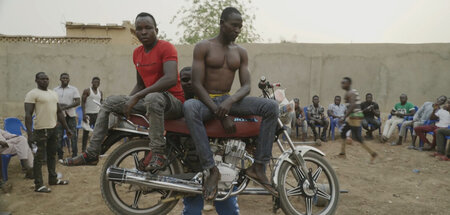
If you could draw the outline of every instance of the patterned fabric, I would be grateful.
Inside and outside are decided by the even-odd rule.
[[[324,107],[320,106],[320,104],[317,108],[312,104],[310,105],[309,105],[307,109],[308,113],[310,113],[312,118],[319,119],[321,119],[323,114],[324,114]]]

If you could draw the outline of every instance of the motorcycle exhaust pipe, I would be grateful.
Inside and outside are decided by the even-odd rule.
[[[168,176],[160,176],[136,170],[131,170],[122,168],[114,167],[109,167],[106,173],[108,181],[130,184],[140,186],[149,187],[154,189],[169,190],[180,192],[196,194],[202,194],[202,188],[201,184],[190,181],[175,178]]]

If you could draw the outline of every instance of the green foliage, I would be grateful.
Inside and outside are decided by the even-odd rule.
[[[219,32],[219,26],[220,16],[223,9],[230,6],[235,7],[241,12],[244,23],[240,34],[236,41],[238,43],[251,43],[259,40],[260,36],[256,32],[254,25],[255,15],[250,14],[250,9],[249,4],[251,4],[251,0],[216,0],[212,1],[204,0],[187,0],[191,3],[190,7],[183,6],[171,20],[171,24],[178,20],[178,27],[183,30],[181,34],[180,43],[194,44],[202,40],[216,36]],[[178,31],[176,35],[180,35],[180,31]]]

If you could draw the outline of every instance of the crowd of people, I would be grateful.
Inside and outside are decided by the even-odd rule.
[[[34,75],[37,87],[25,95],[25,122],[28,140],[23,137],[18,137],[1,130],[0,143],[2,153],[17,153],[28,178],[34,178],[35,192],[48,193],[52,190],[44,184],[42,173],[42,164],[47,163],[49,185],[66,185],[70,182],[61,178],[55,171],[57,159],[66,166],[94,165],[98,163],[101,145],[107,133],[109,114],[113,112],[121,113],[127,116],[131,113],[141,113],[149,118],[149,145],[152,150],[139,165],[142,170],[157,170],[163,167],[167,158],[165,154],[164,119],[185,117],[201,163],[202,169],[206,172],[203,187],[203,195],[185,198],[185,211],[196,211],[201,210],[202,199],[213,200],[217,193],[217,185],[220,178],[220,173],[215,164],[203,122],[213,118],[220,119],[226,132],[234,132],[236,127],[228,115],[262,115],[262,120],[254,164],[246,170],[247,177],[256,181],[276,197],[277,191],[272,186],[265,173],[266,166],[270,159],[278,116],[287,112],[289,120],[283,122],[294,128],[301,127],[303,141],[307,139],[307,126],[311,129],[314,139],[327,142],[327,132],[331,124],[335,125],[344,140],[356,140],[367,150],[373,159],[378,155],[364,143],[361,133],[361,127],[367,131],[366,138],[373,139],[373,132],[384,124],[383,132],[380,138],[380,142],[387,142],[396,129],[397,125],[401,124],[398,140],[391,145],[401,145],[408,130],[413,130],[411,149],[420,149],[415,146],[416,135],[428,146],[422,150],[432,150],[437,145],[438,150],[434,155],[444,160],[449,160],[449,154],[445,152],[445,136],[449,135],[450,113],[450,103],[445,96],[439,97],[436,102],[427,102],[417,110],[404,93],[400,97],[400,102],[393,107],[390,119],[381,123],[379,105],[373,101],[372,93],[366,94],[364,102],[360,102],[359,93],[351,87],[353,81],[346,76],[340,84],[345,91],[344,105],[340,96],[336,96],[333,103],[329,105],[327,112],[320,102],[319,96],[312,96],[312,103],[304,109],[300,105],[300,100],[296,97],[291,112],[282,108],[273,100],[248,96],[251,87],[247,53],[244,48],[234,43],[242,26],[242,15],[236,8],[228,7],[222,13],[220,20],[220,32],[218,36],[202,41],[195,46],[192,67],[183,68],[179,74],[177,70],[178,56],[175,47],[169,42],[157,39],[158,28],[154,17],[147,13],[140,13],[136,18],[136,35],[142,44],[133,51],[133,61],[136,71],[137,82],[129,95],[118,95],[110,96],[103,101],[104,95],[99,89],[100,78],[96,77],[92,78],[91,87],[84,89],[81,95],[76,87],[70,85],[70,76],[66,72],[60,75],[60,85],[52,90],[48,89],[49,78],[43,71]],[[76,108],[81,105],[82,111],[82,121],[93,128],[92,135],[89,139],[89,128],[84,129],[83,133],[81,153],[78,153],[77,114]],[[226,210],[240,213],[235,196],[215,205],[219,214]],[[237,70],[241,86],[233,95],[229,94]],[[71,155],[65,157],[63,147],[68,141],[71,145]],[[429,131],[434,131],[433,142],[428,141],[425,135]],[[343,142],[340,155],[345,156],[345,142]],[[34,143],[37,148],[34,158],[31,149]],[[432,124],[428,124],[429,120],[439,120]],[[320,126],[322,132],[317,131]],[[32,118],[35,114],[33,125]]]

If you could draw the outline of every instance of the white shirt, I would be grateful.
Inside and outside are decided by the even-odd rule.
[[[86,114],[96,114],[100,111],[100,107],[98,104],[100,103],[101,99],[101,93],[99,89],[97,87],[97,94],[95,94],[91,87],[90,89],[90,93],[88,97],[86,98],[85,109]]]
[[[443,128],[447,128],[450,124],[450,114],[447,110],[441,109],[435,112],[435,114],[438,118],[439,116],[439,123],[438,121],[435,125],[438,127]]]
[[[59,104],[64,104],[68,105],[72,104],[75,98],[80,98],[80,95],[78,90],[76,87],[69,85],[67,87],[63,88],[60,86],[59,86],[53,89],[58,95],[59,100]],[[76,117],[76,107],[75,107],[68,109],[63,111],[63,112],[65,116],[67,115],[71,117]]]
[[[340,104],[339,106],[334,103],[328,106],[328,110],[331,110],[334,115],[340,117],[341,117],[345,116],[345,112],[347,108],[344,104]]]

